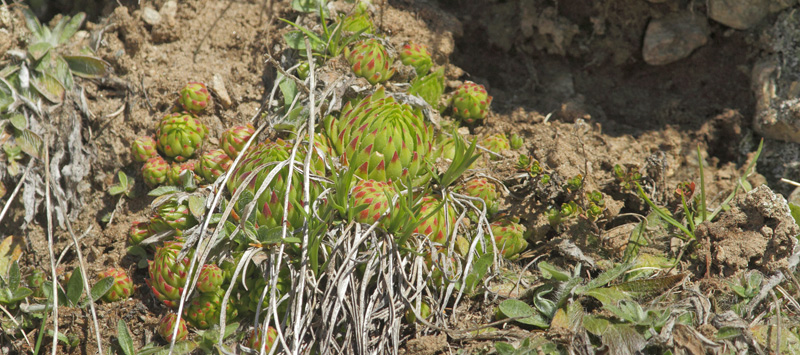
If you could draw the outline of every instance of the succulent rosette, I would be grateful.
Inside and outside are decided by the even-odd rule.
[[[290,158],[292,144],[279,139],[275,141],[266,141],[250,149],[245,153],[239,166],[232,173],[227,185],[229,192],[233,194],[241,186],[254,195],[266,182],[268,185],[261,195],[257,196],[256,212],[257,222],[259,226],[273,227],[280,226],[284,213],[284,198],[288,190],[289,194],[288,216],[287,221],[292,228],[300,228],[304,222],[304,216],[297,206],[302,206],[303,186],[303,176],[294,169],[291,189],[287,189],[287,181],[290,169],[288,165],[280,167],[280,172],[276,174],[271,181],[265,181],[271,171]],[[315,154],[312,160],[311,173],[318,175],[324,175],[325,167],[324,161]],[[321,193],[322,187],[318,181],[312,181],[310,188],[312,201]],[[300,148],[295,157],[295,162],[303,164],[306,152],[304,148]],[[251,180],[252,174],[257,174]]]
[[[418,76],[422,76],[427,74],[432,66],[432,61],[430,53],[427,46],[412,42],[405,44],[400,51],[399,57],[403,64],[413,66]]]
[[[191,160],[181,163],[173,163],[170,168],[167,172],[166,177],[166,184],[173,186],[184,186],[180,176],[186,171],[189,171],[190,174],[194,175],[197,166],[197,162],[193,160]]]
[[[498,209],[498,194],[496,186],[485,177],[479,177],[467,181],[462,185],[457,188],[457,191],[468,196],[480,198],[486,203],[487,212],[491,215],[494,215]],[[477,207],[481,207],[479,203]]]
[[[455,227],[456,220],[452,205],[443,205],[442,201],[436,198],[429,196],[425,196],[420,200],[421,208],[416,218],[425,218],[417,227],[413,232],[425,235],[433,242],[441,244],[445,243]]]
[[[131,245],[137,245],[152,235],[149,226],[149,221],[134,221],[128,231],[128,243]]]
[[[442,110],[439,101],[444,91],[444,68],[439,68],[439,69],[425,76],[419,76],[412,80],[408,93],[411,95],[415,95],[420,97],[437,110]]]
[[[427,182],[431,177],[429,172],[425,167],[425,158],[433,158],[433,129],[425,123],[420,112],[413,110],[410,106],[396,102],[392,97],[386,97],[383,87],[374,93],[354,105],[348,103],[342,111],[341,117],[336,120],[329,116],[326,120],[324,129],[342,163],[350,166],[360,178],[382,181],[392,181],[396,183],[405,184],[409,178],[413,186],[419,186]]]
[[[250,123],[245,125],[233,126],[222,133],[221,138],[221,148],[231,159],[235,159],[246,143],[252,136],[255,132],[254,128]]]
[[[100,280],[108,277],[113,277],[113,282],[112,287],[100,298],[105,302],[115,302],[130,297],[133,291],[133,283],[123,268],[110,268],[97,274]]]
[[[356,222],[371,224],[375,223],[390,205],[392,196],[398,194],[391,183],[372,180],[361,180],[356,184],[351,193],[351,208],[357,208],[365,206],[362,210],[356,213],[355,218]]]
[[[374,26],[367,13],[366,9],[362,8],[359,8],[351,14],[341,19],[341,31],[352,33],[373,34],[374,32]]]
[[[451,102],[453,113],[455,117],[464,122],[469,124],[481,122],[487,116],[492,99],[488,94],[483,85],[480,85],[470,81],[467,81],[456,90]]]
[[[218,177],[225,173],[232,164],[231,158],[221,149],[212,149],[204,152],[200,157],[200,175],[204,178],[207,183],[214,183]]]
[[[142,175],[145,182],[149,187],[155,187],[166,182],[166,175],[170,165],[160,156],[157,155],[147,160],[147,161],[142,168]]]
[[[503,151],[511,149],[510,143],[508,139],[505,134],[501,133],[497,133],[487,137],[482,140],[481,145],[490,151],[499,154]],[[499,160],[503,158],[495,155],[491,155],[491,160]]]
[[[180,297],[187,279],[192,255],[194,251],[190,251],[183,259],[177,260],[177,257],[183,245],[180,241],[166,241],[162,247],[157,248],[153,260],[149,261],[149,277],[146,281],[156,298],[163,302],[167,306],[173,308],[177,308]]]
[[[222,269],[218,266],[214,264],[206,264],[201,268],[196,287],[202,293],[214,292],[221,289],[221,287],[225,279]]]
[[[363,77],[373,85],[384,82],[390,78],[394,74],[395,69],[391,67],[393,63],[393,59],[388,54],[385,47],[379,40],[373,38],[369,38],[358,42],[351,47],[346,47],[344,51],[345,57],[351,66],[352,71],[358,76]]]
[[[248,338],[247,345],[250,348],[259,351],[263,348],[265,353],[269,353],[271,349],[274,344],[277,337],[277,330],[271,326],[268,326],[266,337],[262,337],[262,333],[261,329],[255,330],[251,330]]]
[[[526,249],[528,244],[524,236],[526,228],[518,223],[518,219],[504,218],[492,223],[490,227],[495,239],[495,243],[499,249],[503,257],[510,260],[516,259],[520,253]],[[491,248],[491,242],[487,241],[487,248]]]
[[[131,144],[131,154],[134,161],[139,162],[145,162],[149,159],[154,157],[158,154],[156,148],[156,143],[154,139],[150,136],[143,136],[135,139]]]
[[[177,314],[170,312],[161,319],[158,324],[157,332],[164,340],[168,342],[172,342],[172,337],[174,332],[175,324],[178,319]],[[188,336],[188,329],[185,320],[181,317],[178,327],[178,331],[177,336],[175,340],[180,341],[185,340]]]
[[[174,198],[165,202],[157,207],[154,216],[150,219],[149,229],[151,233],[158,233],[167,230],[175,230],[180,236],[183,231],[196,225],[197,221],[189,209],[187,201],[179,203]]]
[[[208,329],[219,321],[221,305],[225,291],[219,288],[216,291],[203,293],[192,299],[186,311],[186,316],[190,325],[199,329]],[[230,320],[236,317],[238,313],[235,307],[229,302],[226,307],[227,313],[226,318]]]
[[[160,122],[156,133],[157,139],[156,145],[159,151],[169,158],[179,162],[185,161],[193,157],[195,153],[201,149],[203,145],[203,141],[208,132],[207,127],[196,118],[193,114],[186,112],[174,112],[163,117]]]
[[[191,112],[194,114],[198,114],[202,112],[208,107],[211,100],[211,96],[205,84],[198,82],[189,82],[179,91],[180,95],[178,101],[184,110]]]

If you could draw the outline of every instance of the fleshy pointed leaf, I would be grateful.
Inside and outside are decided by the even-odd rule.
[[[81,295],[83,291],[83,280],[80,266],[79,268],[78,266],[73,272],[67,284],[66,298],[72,305],[76,305],[79,300]]]
[[[68,63],[69,67],[73,74],[81,77],[93,79],[104,77],[109,73],[110,64],[99,58],[91,56],[77,55],[75,56],[63,56],[64,60]]]
[[[104,278],[99,281],[92,287],[90,291],[91,295],[91,302],[95,302],[108,292],[114,284],[114,277],[110,276],[105,278]]]
[[[188,203],[189,209],[192,214],[196,219],[201,220],[203,215],[205,214],[205,199],[195,195],[189,196]]]
[[[686,274],[677,274],[668,276],[643,280],[636,280],[623,283],[610,287],[612,288],[621,291],[635,298],[650,297],[662,294],[663,293],[680,283],[686,276]]]
[[[17,263],[22,253],[22,248],[24,244],[23,237],[7,236],[0,244],[0,277],[5,278],[14,264]]]
[[[19,113],[14,113],[10,115],[9,119],[13,127],[17,129],[18,130],[24,130],[27,126],[27,120],[25,116]]]
[[[59,82],[56,78],[50,75],[45,72],[45,73],[36,74],[32,77],[31,84],[37,92],[49,101],[53,103],[61,103],[65,97],[66,90],[63,84]]]
[[[39,60],[45,56],[53,47],[49,42],[38,42],[28,47],[28,52],[33,60]]]
[[[41,138],[35,133],[27,129],[20,131],[15,137],[18,145],[26,154],[37,159],[41,159],[42,153],[43,155],[44,144]]]
[[[28,8],[23,9],[23,14],[25,19],[26,25],[28,28],[34,35],[37,39],[42,40],[44,36],[43,28],[40,23],[37,17]]]
[[[80,12],[72,17],[63,27],[63,29],[58,33],[54,32],[55,35],[58,36],[58,43],[63,44],[67,43],[72,36],[78,31],[86,17],[86,13]]]
[[[148,196],[159,197],[157,196],[162,196],[168,194],[180,192],[182,190],[178,187],[174,186],[160,186],[148,192]]]
[[[134,355],[136,354],[132,339],[130,334],[124,321],[120,319],[117,326],[117,338],[121,349],[125,355]]]

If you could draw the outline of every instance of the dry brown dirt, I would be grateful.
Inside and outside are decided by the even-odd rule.
[[[720,27],[712,28],[712,42],[675,64],[653,67],[644,63],[639,52],[642,33],[649,17],[671,11],[668,5],[651,4],[642,0],[599,2],[588,0],[560,0],[548,33],[531,33],[529,27],[545,19],[531,17],[530,11],[553,6],[547,1],[395,0],[380,8],[375,24],[397,45],[410,39],[431,46],[437,63],[446,66],[450,88],[466,78],[485,85],[494,97],[493,110],[486,124],[469,132],[481,136],[496,132],[515,133],[525,137],[524,152],[533,156],[562,178],[583,174],[589,188],[604,192],[610,211],[595,232],[614,237],[616,228],[636,221],[619,215],[645,212],[646,206],[632,193],[617,190],[612,168],[616,164],[652,169],[648,176],[666,204],[671,201],[671,191],[679,181],[699,181],[698,146],[702,154],[709,200],[717,204],[730,192],[756,144],[749,127],[754,105],[746,69],[758,54],[748,44],[747,32],[729,32]],[[285,50],[280,40],[287,27],[278,17],[296,18],[284,0],[234,1],[198,0],[178,1],[175,18],[164,18],[155,27],[142,22],[142,7],[162,8],[166,0],[122,2],[122,7],[109,0],[99,17],[92,17],[85,30],[103,35],[98,54],[114,67],[115,82],[82,80],[94,117],[84,123],[94,156],[85,205],[72,227],[84,237],[81,243],[91,276],[112,265],[129,269],[137,286],[135,297],[121,304],[97,305],[104,340],[114,339],[119,318],[127,322],[137,347],[154,340],[153,329],[162,307],[145,286],[146,269],[138,269],[133,258],[126,256],[125,234],[131,222],[147,218],[150,200],[142,183],[136,185],[137,198],[124,201],[109,226],[100,222],[101,217],[114,209],[118,199],[106,193],[120,170],[140,180],[139,166],[130,159],[128,144],[139,135],[153,133],[157,121],[176,100],[176,91],[189,80],[212,83],[217,75],[232,100],[229,108],[217,103],[201,117],[212,133],[212,144],[225,127],[250,121],[272,86],[275,70],[265,63],[267,53],[278,56]],[[16,203],[0,227],[7,234],[25,235],[31,246],[21,259],[27,273],[34,268],[49,269],[44,218],[40,216],[23,231],[19,226],[25,210]],[[536,250],[544,239],[556,236],[545,220],[542,202],[522,189],[507,197],[504,206],[537,233],[528,250]],[[78,347],[59,349],[59,353],[92,354],[96,352],[87,312],[65,311],[60,322],[67,333],[81,334],[82,341]],[[447,351],[438,338],[420,338],[409,345],[409,353],[434,353]],[[518,153],[510,152],[508,158],[485,170],[511,177]],[[586,252],[599,259],[618,256],[620,245]],[[68,275],[78,263],[71,251],[62,262],[61,277]],[[71,243],[66,231],[57,230],[57,253]],[[708,229],[713,239],[724,235],[727,221]],[[717,250],[714,263],[742,267],[741,261],[722,260]],[[590,26],[598,17],[605,21],[602,35]],[[730,221],[760,233],[751,220]],[[16,350],[28,351],[21,339]],[[758,175],[753,182],[764,182]]]

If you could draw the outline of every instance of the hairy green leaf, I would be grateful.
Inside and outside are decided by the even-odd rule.
[[[117,339],[120,347],[124,355],[136,355],[136,354],[132,339],[125,322],[121,319],[119,319],[117,327]]]
[[[73,74],[84,78],[97,79],[106,76],[109,72],[110,64],[99,58],[91,56],[79,55],[75,55],[73,56],[63,56]]]

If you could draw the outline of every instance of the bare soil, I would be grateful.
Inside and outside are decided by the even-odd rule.
[[[467,79],[486,85],[494,100],[488,123],[469,132],[480,137],[497,132],[521,134],[525,141],[523,152],[539,160],[557,177],[586,176],[587,189],[603,191],[609,212],[590,234],[600,237],[602,247],[583,250],[594,259],[618,259],[634,219],[626,216],[648,210],[633,192],[620,191],[612,173],[615,164],[643,169],[662,204],[675,203],[671,192],[679,181],[699,181],[698,147],[702,156],[710,204],[718,205],[732,189],[758,143],[750,128],[754,102],[749,84],[748,70],[759,54],[751,31],[732,31],[714,24],[709,43],[681,61],[663,66],[648,66],[641,57],[641,39],[648,20],[675,10],[673,2],[657,4],[641,0],[604,1],[578,0],[558,1],[557,9],[550,1],[393,0],[381,6],[375,22],[396,46],[410,39],[431,46],[438,65],[446,65],[450,88]],[[179,0],[174,18],[164,17],[153,27],[142,20],[143,7],[162,8],[166,0],[106,2],[101,13],[86,24],[85,30],[103,36],[97,54],[114,66],[114,81],[82,81],[93,117],[85,121],[85,136],[94,158],[81,213],[70,223],[79,236],[90,276],[112,265],[128,268],[137,287],[134,297],[121,304],[97,305],[104,340],[115,338],[118,319],[125,320],[138,347],[156,339],[153,332],[162,307],[145,286],[146,270],[138,268],[134,259],[126,255],[125,233],[133,221],[147,219],[150,200],[142,183],[137,183],[137,198],[122,202],[111,224],[100,223],[100,218],[113,210],[119,200],[106,192],[120,169],[140,181],[139,167],[130,157],[128,145],[137,136],[153,133],[157,120],[171,108],[179,88],[188,81],[208,82],[215,93],[224,89],[231,98],[230,106],[223,106],[217,94],[214,107],[200,118],[209,126],[213,144],[224,128],[251,120],[271,89],[276,70],[265,63],[267,53],[279,59],[284,49],[281,39],[288,27],[278,17],[296,18],[286,1]],[[768,254],[751,240],[779,234],[789,239],[798,233],[796,226],[773,227],[766,212],[742,210],[702,229],[715,245],[711,250],[716,279],[749,268],[776,270],[784,244],[763,242]],[[578,235],[559,234],[549,226],[544,212],[548,206],[521,186],[507,195],[503,207],[535,232],[528,257],[516,263],[518,268],[540,254],[548,252],[546,241],[555,237],[573,238],[578,245],[589,246],[593,242]],[[41,212],[32,223],[22,228],[25,210],[16,202],[0,227],[0,235],[24,235],[30,245],[21,259],[26,271],[49,268],[45,218]],[[58,349],[63,354],[96,354],[87,311],[64,310],[60,322],[66,333],[80,335],[80,346]],[[437,332],[427,331],[409,340],[406,354],[447,353],[451,348],[479,349],[487,344],[478,340],[453,342]],[[505,161],[485,163],[477,172],[490,172],[512,182],[518,152],[508,152]],[[21,46],[25,29],[17,19],[9,29],[13,35],[0,40],[0,49]],[[473,305],[482,316],[453,326],[465,329],[490,320],[491,305]],[[73,250],[62,260],[61,276],[69,275],[78,262]],[[57,227],[56,248],[58,253],[71,244],[69,233]],[[740,240],[717,241],[730,233],[729,228],[746,229]],[[778,176],[755,176],[750,182],[777,184]],[[733,258],[723,255],[735,247],[750,248]],[[31,351],[20,338],[13,349],[23,354]],[[716,288],[714,280],[704,280],[701,287]],[[683,266],[704,276],[694,265]]]

